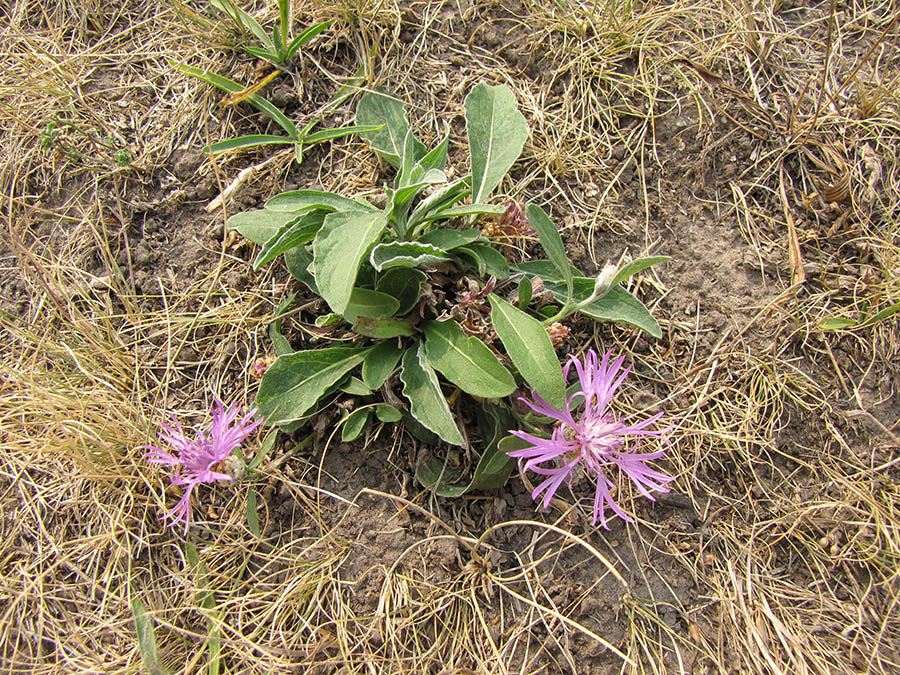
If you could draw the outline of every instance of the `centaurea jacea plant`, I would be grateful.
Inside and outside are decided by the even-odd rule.
[[[173,509],[163,515],[163,519],[168,519],[170,527],[183,520],[185,536],[190,522],[191,495],[196,486],[203,483],[212,484],[218,481],[230,481],[234,478],[224,471],[224,464],[245,439],[262,423],[262,419],[252,421],[258,411],[255,407],[239,420],[240,404],[236,402],[226,410],[219,399],[215,399],[212,411],[212,419],[208,434],[197,430],[196,439],[189,439],[176,418],[172,417],[172,426],[162,423],[159,438],[168,444],[172,453],[155,446],[144,446],[149,451],[144,457],[151,463],[173,467],[177,470],[169,477],[172,484],[183,487],[183,495]]]
[[[518,458],[522,471],[529,471],[548,477],[533,490],[532,498],[536,499],[543,493],[542,507],[546,508],[563,482],[571,482],[573,474],[579,465],[596,480],[592,525],[600,519],[601,526],[608,529],[605,512],[607,505],[626,522],[634,521],[614,501],[610,489],[616,485],[606,474],[609,469],[616,468],[630,479],[644,496],[654,500],[649,490],[669,492],[665,486],[672,478],[647,466],[645,462],[662,457],[664,450],[647,453],[636,453],[637,439],[644,437],[658,437],[668,442],[665,436],[669,429],[658,431],[648,428],[661,418],[662,412],[635,424],[617,419],[608,408],[614,394],[631,370],[631,365],[619,372],[624,362],[624,355],[610,361],[612,352],[607,352],[599,362],[597,352],[590,348],[583,363],[571,354],[564,371],[566,382],[574,365],[581,388],[568,398],[564,409],[557,409],[534,393],[534,402],[522,399],[536,413],[558,420],[549,440],[519,431],[510,433],[533,445],[524,449],[507,452],[510,457]]]

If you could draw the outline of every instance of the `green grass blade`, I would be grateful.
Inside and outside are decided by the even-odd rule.
[[[291,41],[285,48],[285,60],[290,59],[298,49],[304,45],[316,36],[328,28],[334,22],[334,18],[326,21],[315,24],[309,27]]]
[[[145,607],[139,598],[133,598],[132,607],[136,631],[143,664],[151,675],[168,675],[168,671],[159,664],[157,658],[157,647],[152,617],[147,612]]]
[[[286,136],[255,134],[218,142],[208,146],[203,146],[202,151],[207,154],[216,155],[242,148],[266,145],[287,144],[293,143],[292,139]]]
[[[346,136],[355,133],[365,133],[382,129],[385,125],[357,125],[323,130],[306,136],[303,139],[304,144],[309,145]]]
[[[268,116],[286,131],[292,140],[300,138],[300,136],[296,127],[285,115],[266,99],[254,93],[245,100],[258,110]],[[230,93],[238,93],[244,91],[245,87],[225,77],[183,64],[178,64],[177,68],[184,73],[208,83]]]

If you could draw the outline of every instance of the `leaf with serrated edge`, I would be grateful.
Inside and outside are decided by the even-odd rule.
[[[400,378],[404,384],[403,393],[410,402],[410,409],[413,417],[429,430],[435,433],[445,441],[454,445],[463,446],[465,442],[454,420],[433,368],[428,363],[424,355],[424,345],[420,342],[418,347],[411,347],[403,354]]]
[[[512,361],[523,377],[541,397],[552,405],[561,409],[565,403],[565,386],[559,361],[545,327],[537,320],[494,294],[490,294],[491,318],[495,330]]]
[[[528,137],[528,128],[525,119],[517,109],[515,97],[511,90],[505,85],[489,86],[481,82],[471,90],[464,102],[472,172],[472,203],[482,202],[497,186],[519,156]]]
[[[257,396],[256,404],[269,425],[296,420],[306,414],[327,391],[351,370],[362,362],[369,349],[362,347],[336,347],[326,349],[301,351],[279,357],[267,370],[263,376]]]
[[[513,377],[484,343],[474,337],[466,336],[457,322],[450,320],[442,322],[430,320],[424,324],[425,340],[425,353],[430,364],[450,381],[468,394],[485,398],[498,398],[510,395],[515,389],[515,382]]]
[[[370,246],[377,241],[387,224],[387,215],[383,212],[357,212],[332,213],[326,216],[324,224],[313,242],[315,277],[319,292],[335,313],[343,314],[349,301],[357,276],[360,264]]]

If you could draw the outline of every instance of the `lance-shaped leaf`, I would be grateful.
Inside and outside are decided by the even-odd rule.
[[[314,211],[282,226],[263,246],[253,264],[254,270],[258,270],[261,266],[274,259],[279,255],[295,247],[310,242],[322,226],[325,216],[322,211]]]
[[[403,354],[400,378],[404,384],[403,393],[410,402],[410,409],[413,416],[420,423],[445,441],[454,445],[462,446],[465,442],[455,422],[443,393],[440,388],[437,376],[424,354],[424,345],[420,342],[417,347],[411,347]]]
[[[419,237],[417,241],[424,244],[430,244],[446,251],[461,247],[474,242],[480,239],[480,232],[475,229],[460,230],[443,228],[430,231]]]
[[[454,254],[466,257],[473,262],[480,275],[494,276],[499,280],[503,280],[509,277],[509,266],[503,255],[489,244],[475,242],[466,246],[455,249]]]
[[[376,271],[399,267],[411,268],[423,265],[445,262],[450,259],[446,252],[434,246],[417,242],[391,242],[376,245],[372,250],[370,257],[370,262]]]
[[[359,317],[353,326],[354,331],[361,335],[377,339],[388,339],[403,336],[410,336],[415,335],[416,331],[411,322],[407,320],[391,318],[379,319],[375,319]]]
[[[363,200],[350,199],[335,193],[311,190],[296,190],[279,194],[267,201],[265,206],[267,210],[280,211],[291,211],[321,209],[327,211],[378,211],[378,209]]]
[[[409,126],[405,111],[406,105],[394,97],[380,92],[369,92],[360,99],[357,109],[355,121],[357,125],[385,125],[379,130],[366,133],[364,137],[379,156],[396,168],[400,167]],[[427,153],[422,143],[414,139],[414,156],[417,160]]]
[[[489,294],[489,300],[492,309],[491,317],[494,328],[513,363],[526,381],[541,397],[552,405],[561,409],[565,403],[565,386],[559,361],[545,327],[537,320],[494,294]]]
[[[661,327],[651,313],[641,301],[628,291],[618,285],[613,285],[606,295],[584,307],[579,308],[580,312],[598,321],[611,321],[627,323],[643,330],[659,339],[662,335]],[[518,269],[530,277],[539,276],[542,280],[546,289],[551,291],[558,300],[565,301],[566,289],[563,281],[556,276],[557,272],[553,264],[545,260],[537,260],[518,264]],[[590,297],[594,290],[595,279],[580,276],[580,271],[573,279],[573,298],[575,302],[583,301]],[[653,260],[660,263],[665,257],[659,256],[640,259],[633,262],[643,265],[642,269],[648,266],[643,263]],[[626,264],[622,271],[634,273],[635,269]]]
[[[500,362],[491,350],[481,340],[466,335],[458,323],[452,320],[442,321],[429,321],[424,324],[425,340],[425,353],[429,363],[450,381],[469,394],[484,398],[498,398],[510,395],[515,389],[515,381],[511,374]]]
[[[227,225],[228,229],[234,229],[247,239],[260,246],[265,244],[283,226],[299,220],[303,212],[282,212],[265,209],[256,209],[235,214],[228,218]]]
[[[515,96],[506,85],[490,86],[481,83],[474,87],[465,100],[466,118],[472,173],[472,203],[482,202],[500,182],[520,154],[529,134],[527,124],[521,113],[517,110]]]
[[[261,414],[265,417],[268,425],[297,420],[306,414],[327,391],[351,370],[362,362],[369,349],[362,347],[336,347],[325,349],[301,351],[279,357],[267,370],[262,379],[256,401]]]
[[[356,211],[329,213],[313,244],[315,277],[319,292],[335,313],[344,314],[357,277],[360,264],[369,248],[378,240],[387,224],[387,215],[383,212]]]
[[[568,296],[563,301],[567,302],[571,299],[573,290],[573,273],[559,231],[541,207],[530,203],[526,208],[527,218],[538,235],[542,246],[562,279],[564,280]]]

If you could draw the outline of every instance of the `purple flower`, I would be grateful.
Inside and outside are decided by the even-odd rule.
[[[590,348],[583,363],[570,355],[563,377],[568,381],[569,371],[574,364],[581,388],[569,398],[563,411],[556,409],[532,391],[534,402],[520,399],[537,413],[558,420],[549,440],[513,430],[514,435],[532,444],[529,448],[508,452],[509,456],[518,458],[522,471],[532,471],[547,478],[536,487],[531,495],[534,500],[544,492],[542,505],[545,509],[564,480],[571,484],[573,472],[579,464],[596,479],[592,524],[596,525],[598,516],[602,527],[609,529],[605,515],[606,504],[625,521],[634,521],[613,500],[610,490],[614,485],[604,470],[616,467],[631,479],[643,495],[654,500],[648,489],[669,492],[663,484],[674,479],[647,466],[645,462],[661,457],[665,452],[635,453],[637,442],[625,447],[631,440],[643,437],[662,437],[668,446],[665,435],[671,428],[660,431],[647,430],[649,426],[661,418],[662,412],[635,424],[617,420],[608,409],[614,393],[631,370],[630,365],[619,375],[625,356],[621,356],[610,362],[611,352],[607,352],[599,363],[597,353]]]
[[[263,420],[251,421],[257,412],[256,407],[238,421],[240,405],[236,402],[226,411],[221,401],[216,398],[212,410],[212,420],[208,436],[198,430],[196,440],[189,439],[176,419],[172,416],[173,428],[163,422],[159,437],[169,445],[174,452],[168,452],[154,446],[144,446],[149,452],[144,456],[149,462],[174,467],[178,470],[169,477],[173,484],[185,487],[183,495],[174,508],[162,517],[171,521],[169,527],[184,519],[184,531],[187,535],[190,516],[190,498],[194,487],[202,483],[213,483],[219,480],[232,480],[232,476],[222,472],[221,465]]]

